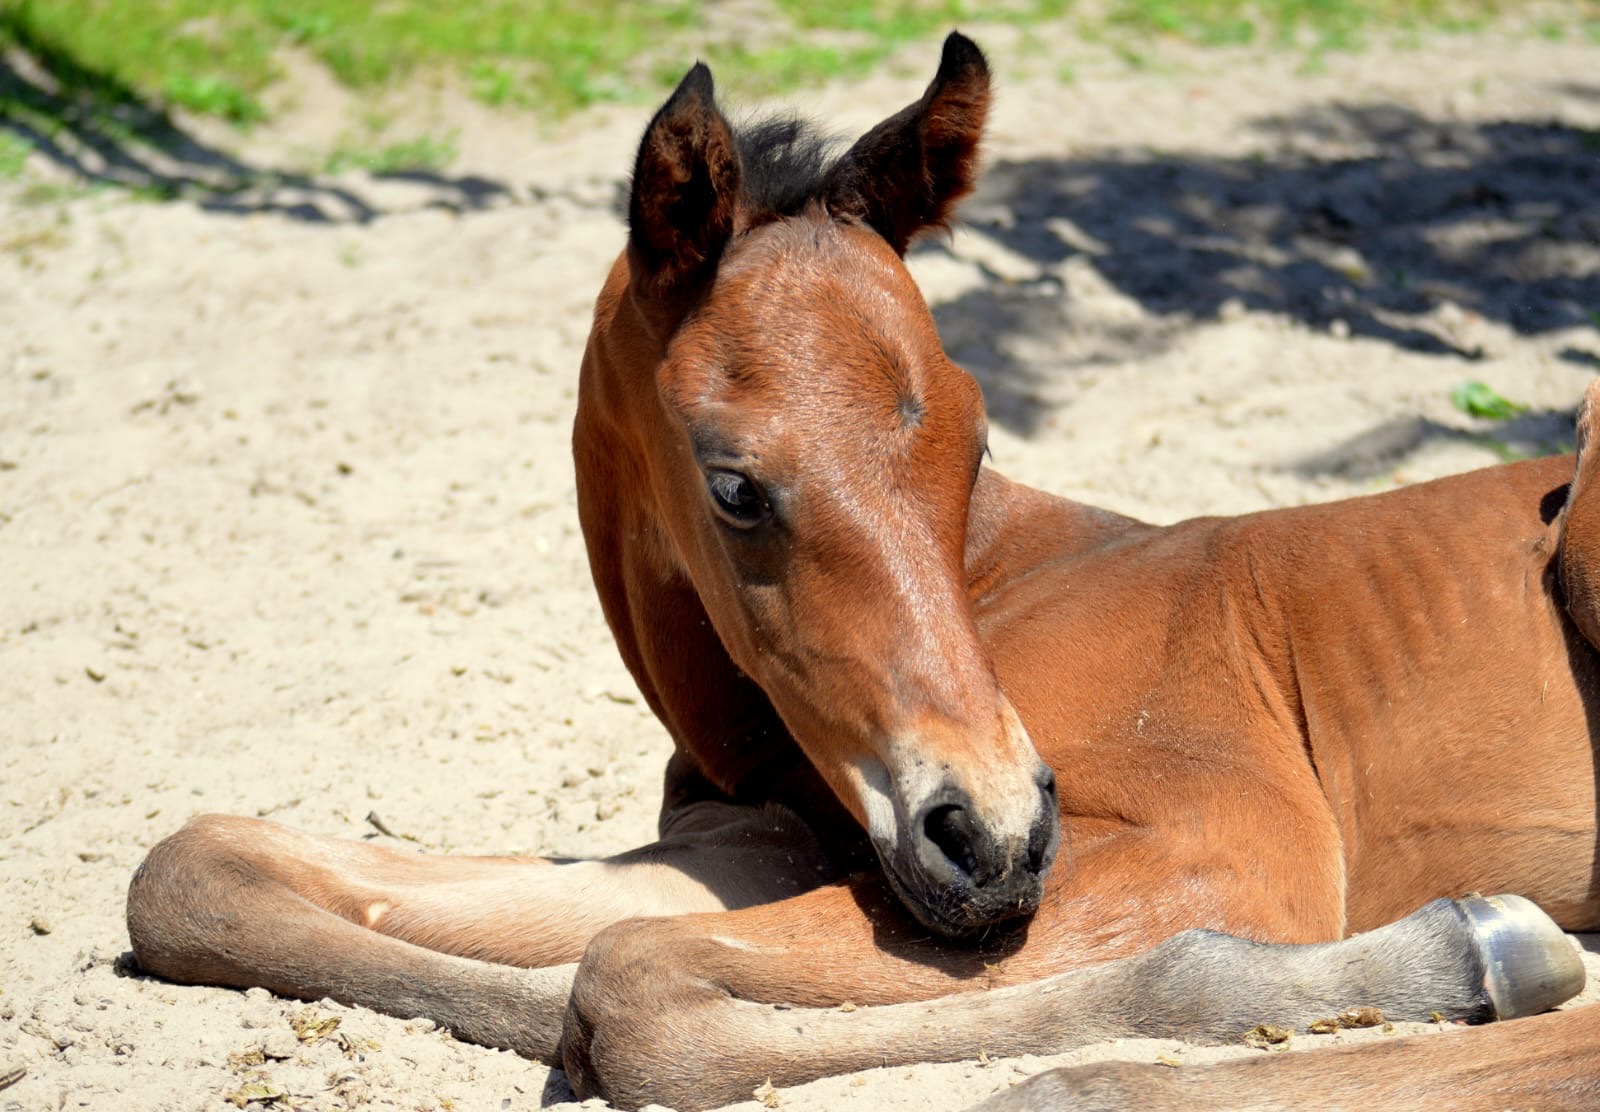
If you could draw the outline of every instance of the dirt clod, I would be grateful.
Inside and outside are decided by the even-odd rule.
[[[1242,1041],[1251,1047],[1262,1048],[1285,1046],[1293,1038],[1293,1031],[1287,1027],[1264,1023],[1252,1028],[1242,1036]]]
[[[1347,1028],[1364,1028],[1378,1026],[1384,1024],[1385,1018],[1381,1009],[1370,1006],[1362,1006],[1349,1009],[1339,1014],[1338,1021],[1341,1025]]]

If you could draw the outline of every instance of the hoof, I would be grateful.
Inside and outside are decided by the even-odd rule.
[[[1545,1012],[1578,994],[1586,984],[1586,972],[1579,954],[1562,930],[1534,903],[1522,897],[1508,894],[1495,896],[1468,895],[1455,901],[1473,929],[1475,945],[1485,968],[1484,987],[1498,1019],[1504,1020]]]

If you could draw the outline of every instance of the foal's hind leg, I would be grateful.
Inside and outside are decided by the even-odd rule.
[[[1600,446],[1594,443],[1595,433],[1600,430],[1600,378],[1587,387],[1576,421],[1576,461],[1565,507],[1557,524],[1558,568],[1568,613],[1586,639],[1600,649],[1600,473]]]
[[[130,884],[126,917],[135,955],[143,969],[174,981],[267,989],[308,1000],[328,997],[402,1017],[425,1016],[452,1028],[460,1038],[552,1061],[577,959],[595,932],[624,918],[735,908],[788,896],[833,878],[834,871],[804,824],[783,808],[696,801],[665,816],[662,841],[610,859],[561,863],[535,859],[433,856],[306,834],[262,820],[216,815],[197,818],[153,848]]]

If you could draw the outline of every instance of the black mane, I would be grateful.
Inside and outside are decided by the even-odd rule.
[[[794,216],[813,200],[820,199],[828,176],[838,160],[839,146],[836,138],[820,131],[815,124],[798,116],[785,114],[745,122],[735,127],[735,141],[740,157],[743,194],[754,212],[779,217]]]

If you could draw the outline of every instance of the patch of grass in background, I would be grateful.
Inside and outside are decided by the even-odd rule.
[[[264,118],[263,94],[279,77],[283,50],[303,50],[353,89],[381,88],[423,73],[459,79],[474,97],[490,105],[521,107],[554,117],[600,101],[652,97],[681,75],[696,37],[709,26],[702,0],[476,0],[454,4],[416,0],[0,0],[0,46],[51,59],[50,72],[79,100],[107,111],[120,105],[164,103],[247,126]],[[1527,0],[1109,0],[1082,14],[1067,0],[767,0],[774,19],[791,24],[769,33],[763,26],[715,47],[719,79],[747,96],[775,92],[831,76],[861,73],[910,40],[932,38],[951,26],[1071,20],[1070,33],[1104,38],[1119,52],[1139,58],[1151,39],[1174,38],[1202,44],[1285,43],[1321,50],[1354,47],[1374,28],[1477,26]],[[1575,0],[1571,25],[1590,35],[1600,23],[1597,0]],[[0,71],[0,121],[29,108],[8,104],[4,69]],[[1543,33],[1554,34],[1560,20],[1542,24]]]
[[[979,31],[985,23],[1031,24],[1061,19],[1070,8],[1070,0],[1017,0],[1009,5],[963,0],[770,0],[772,9],[792,27],[780,44],[769,43],[750,48],[733,42],[718,50],[715,61],[718,78],[747,95],[776,94],[809,82],[864,73],[902,46],[920,39],[931,39],[957,26]],[[654,74],[661,88],[682,76],[685,58],[662,59]]]
[[[1528,406],[1511,401],[1480,380],[1462,381],[1451,390],[1450,399],[1455,408],[1463,413],[1476,418],[1501,421],[1507,420],[1526,411]]]
[[[218,116],[240,126],[247,126],[263,119],[267,112],[255,97],[227,79],[211,74],[176,73],[167,77],[162,86],[162,93],[168,102],[196,112]]]
[[[695,24],[699,5],[618,0],[551,0],[541,3],[489,0],[451,5],[428,0],[11,0],[0,0],[0,40],[31,50],[41,44],[75,58],[87,72],[101,74],[117,85],[243,125],[262,118],[261,94],[281,75],[274,56],[282,47],[302,48],[352,88],[372,88],[428,68],[468,71],[486,65],[504,66],[508,77],[502,99],[558,115],[610,95],[609,83],[649,46]]]
[[[0,180],[14,178],[20,174],[32,149],[32,144],[20,136],[5,132],[0,132]]]
[[[1317,51],[1359,48],[1365,34],[1378,30],[1472,30],[1518,7],[1517,0],[1112,0],[1105,19],[1108,28],[1128,33],[1174,37],[1204,45],[1237,45],[1255,42],[1303,46]]]
[[[367,147],[343,142],[328,155],[323,167],[326,173],[339,173],[352,169],[362,169],[374,174],[391,174],[436,171],[448,166],[456,158],[457,150],[454,136],[439,138],[423,135],[410,140],[389,143],[375,147]]]
[[[276,73],[271,60],[276,41],[248,23],[231,19],[225,11],[238,5],[200,0],[168,0],[162,3],[122,3],[117,0],[0,0],[0,47],[18,48],[42,62],[60,84],[62,93],[101,107],[134,104],[151,95],[162,95],[172,104],[221,116],[243,125],[264,114],[255,95]]]
[[[423,70],[460,75],[473,96],[491,105],[510,105],[558,116],[597,102],[656,95],[686,67],[684,52],[672,46],[706,27],[700,0],[478,0],[458,5],[416,0],[0,0],[0,44],[48,46],[119,86],[188,110],[219,116],[241,126],[263,119],[262,94],[281,75],[275,57],[281,48],[303,49],[352,89],[378,88]],[[753,50],[732,42],[718,52],[719,75],[755,94],[790,88],[804,80],[863,71],[906,41],[934,35],[952,25],[1048,20],[1065,14],[1069,0],[1020,0],[1006,7],[955,0],[771,0],[774,17],[793,25]]]

